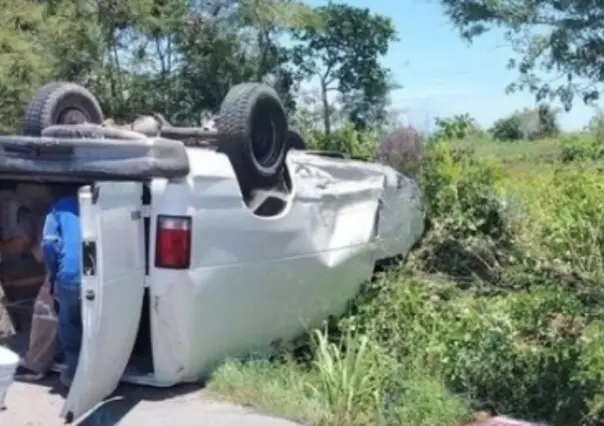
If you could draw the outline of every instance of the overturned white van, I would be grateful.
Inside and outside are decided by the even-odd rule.
[[[24,136],[0,136],[0,179],[33,183],[43,188],[46,182],[67,181],[81,184],[79,196],[82,227],[82,315],[85,328],[80,363],[62,413],[68,421],[80,416],[114,391],[120,380],[146,385],[165,386],[203,379],[223,358],[269,347],[275,341],[291,339],[332,315],[341,314],[364,281],[370,278],[377,261],[406,254],[423,233],[422,204],[417,182],[384,165],[309,153],[290,143],[286,113],[273,90],[261,84],[236,85],[225,98],[217,121],[217,132],[194,128],[175,128],[157,118],[154,125],[106,126],[95,98],[82,87],[68,83],[52,83],[42,88],[30,104],[24,124]]]

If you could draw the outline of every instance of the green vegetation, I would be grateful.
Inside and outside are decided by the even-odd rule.
[[[198,2],[183,0],[25,0],[4,2],[0,22],[0,132],[17,131],[24,103],[41,84],[57,79],[81,82],[98,96],[106,116],[122,122],[155,110],[175,124],[196,125],[217,107],[231,85],[246,81],[264,81],[274,86],[313,148],[341,151],[386,162],[418,177],[424,189],[429,227],[420,247],[411,254],[406,264],[367,283],[343,318],[321,330],[310,330],[297,350],[280,349],[270,358],[229,362],[217,371],[208,386],[216,395],[312,425],[371,425],[450,426],[467,423],[478,411],[495,412],[562,425],[604,425],[604,323],[602,319],[604,266],[604,118],[598,112],[584,133],[561,134],[554,107],[541,101],[559,98],[568,109],[575,95],[595,100],[602,77],[602,6],[586,0],[553,1],[503,0],[441,0],[447,14],[465,37],[472,39],[492,27],[502,26],[522,58],[512,63],[521,75],[511,89],[529,88],[541,104],[503,117],[486,131],[467,114],[436,120],[436,133],[427,137],[411,127],[401,127],[389,111],[388,94],[397,83],[379,62],[397,36],[391,21],[368,10],[331,2],[316,8],[294,0],[217,0]],[[563,85],[537,79],[541,67],[563,73]],[[316,91],[300,88],[312,81],[319,81]]]
[[[532,140],[558,136],[560,130],[557,121],[557,112],[548,104],[542,104],[535,108],[516,112],[507,117],[501,118],[494,123],[490,131],[494,139],[502,141],[516,141],[528,139]]]
[[[272,85],[279,93],[288,109],[293,112],[301,103],[318,113],[326,133],[340,121],[348,120],[358,128],[373,128],[385,120],[388,94],[393,84],[389,70],[381,65],[379,59],[387,53],[391,42],[397,37],[390,19],[344,3],[313,7],[297,0],[215,0],[202,2],[185,0],[25,0],[17,2],[3,0],[0,21],[0,94],[3,100],[0,110],[0,131],[17,131],[23,105],[37,88],[50,80],[67,80],[83,84],[98,97],[106,116],[120,123],[151,112],[159,112],[174,124],[199,125],[202,117],[218,109],[223,98],[232,85],[249,81],[263,81]],[[310,98],[312,94],[300,89],[301,84],[319,78],[318,96],[309,104],[299,98]],[[345,98],[345,103],[334,101],[334,95]]]
[[[556,0],[501,0],[495,1],[473,0],[440,0],[446,14],[457,28],[463,38],[471,41],[493,29],[503,30],[507,41],[519,57],[510,58],[509,67],[518,71],[518,80],[507,87],[510,92],[518,90],[529,90],[534,93],[538,102],[545,99],[558,98],[568,111],[577,97],[583,102],[593,102],[600,98],[604,73],[602,62],[604,47],[602,36],[602,29],[604,25],[604,9],[600,3],[589,0],[567,0],[563,2]]]
[[[424,189],[430,228],[420,247],[412,253],[406,264],[369,282],[337,325],[309,332],[307,352],[282,350],[272,358],[229,362],[217,371],[208,387],[215,395],[311,425],[458,425],[469,423],[476,412],[487,411],[558,425],[601,425],[604,421],[604,288],[601,284],[604,274],[604,176],[601,170],[603,144],[596,130],[552,139],[524,140],[513,143],[499,142],[480,132],[463,140],[446,140],[437,132],[438,139],[425,145],[420,178]],[[349,147],[363,152],[376,135],[363,135],[344,128]],[[401,129],[402,139],[413,139],[408,129]],[[439,122],[456,129],[455,124],[454,118]],[[457,117],[470,124],[468,117]]]

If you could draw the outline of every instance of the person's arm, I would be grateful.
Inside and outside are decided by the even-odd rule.
[[[61,263],[57,277],[57,282],[62,283],[76,283],[80,281],[81,277],[80,273],[81,243],[81,231],[80,220],[76,205],[68,209],[61,211],[58,217],[62,240],[60,261]]]
[[[49,212],[45,218],[41,245],[44,258],[48,265],[55,265],[59,254],[56,251],[56,243],[59,238],[59,225],[53,212]]]

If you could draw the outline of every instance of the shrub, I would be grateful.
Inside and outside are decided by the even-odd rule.
[[[597,108],[595,114],[590,120],[587,126],[587,130],[594,138],[598,142],[602,144],[604,143],[604,112],[599,108]]]
[[[348,327],[362,328],[366,334],[375,336],[381,347],[409,371],[431,371],[431,378],[440,377],[448,388],[469,397],[477,408],[560,426],[572,424],[596,425],[603,412],[602,371],[598,369],[604,361],[601,329],[590,331],[591,339],[586,338],[587,329],[593,329],[593,325],[586,326],[582,302],[572,291],[551,281],[546,288],[495,297],[468,297],[458,288],[437,284],[434,279],[422,282],[400,271],[372,285],[381,287],[375,300],[365,305],[345,321]],[[406,407],[402,401],[394,406]],[[415,362],[422,360],[420,368]],[[600,339],[596,345],[592,339]],[[402,375],[405,382],[411,380]]]
[[[526,136],[522,130],[522,124],[520,116],[516,114],[511,115],[511,116],[497,120],[489,131],[494,139],[502,141],[517,141],[522,139]]]
[[[411,258],[427,272],[436,272],[445,273],[458,281],[471,281],[477,278],[490,282],[497,281],[503,266],[515,250],[512,231],[506,219],[506,206],[498,188],[502,177],[502,171],[498,164],[488,160],[476,159],[471,150],[458,149],[447,143],[436,143],[427,148],[422,170],[421,181],[427,206],[428,227],[430,231],[424,239],[420,248]]]
[[[541,104],[535,109],[527,109],[516,112],[509,116],[496,121],[490,131],[494,139],[504,141],[517,141],[523,139],[534,140],[557,136],[560,132],[556,110],[548,104]]]
[[[595,161],[604,159],[604,143],[596,139],[586,138],[578,138],[568,138],[563,140],[561,144],[560,158],[563,163],[568,163],[582,161]]]
[[[503,171],[495,164],[474,158],[472,151],[456,149],[449,144],[436,144],[427,148],[422,176],[432,228],[419,250],[412,256],[413,268],[448,274],[445,278],[427,277],[418,280],[418,271],[402,273],[372,284],[377,298],[356,311],[352,322],[355,328],[369,329],[387,351],[400,360],[419,357],[429,364],[428,370],[441,372],[449,388],[470,396],[479,407],[533,420],[545,420],[554,425],[582,424],[596,425],[604,412],[604,398],[601,391],[602,373],[596,373],[595,366],[604,362],[604,351],[597,352],[584,336],[592,321],[601,315],[602,291],[580,277],[570,280],[550,271],[566,264],[565,270],[591,272],[602,265],[601,251],[604,244],[599,238],[598,229],[604,229],[601,200],[601,179],[582,170],[555,173],[539,198],[531,200],[541,213],[528,215],[535,234],[530,237],[539,242],[539,263],[532,256],[536,253],[522,252],[515,235],[516,229],[498,190]],[[491,279],[498,287],[508,290],[496,292],[497,296],[483,296],[484,278]],[[444,264],[448,256],[449,268],[434,268],[435,264]],[[485,274],[479,270],[486,265],[488,269],[499,273]],[[523,286],[517,287],[523,276],[530,277]],[[451,285],[450,278],[459,282]]]
[[[475,119],[468,114],[462,114],[447,118],[435,118],[436,131],[433,137],[434,140],[464,139],[470,136],[478,134],[480,131]]]
[[[311,131],[308,133],[310,149],[338,152],[344,153],[355,157],[372,158],[375,152],[377,135],[372,132],[361,132],[357,131],[352,123],[346,122],[339,128],[334,130],[328,135],[322,132],[316,131]]]
[[[537,107],[538,127],[538,131],[530,137],[533,139],[538,139],[554,137],[558,136],[560,133],[560,127],[558,121],[557,112],[551,105],[543,103]]]
[[[416,176],[419,172],[422,160],[423,144],[423,139],[421,134],[413,127],[408,126],[394,130],[383,138],[380,142],[377,149],[377,160],[411,176]]]
[[[503,219],[501,215],[501,198],[497,190],[497,186],[502,177],[502,171],[498,165],[488,160],[476,159],[471,150],[457,149],[446,143],[434,143],[427,148],[421,176],[421,182],[427,204],[427,212],[432,221],[442,223],[452,235],[458,238],[465,238],[479,234],[499,239],[505,235]]]
[[[410,255],[406,266],[380,275],[365,285],[331,335],[312,332],[308,359],[301,365],[290,359],[268,371],[248,373],[243,401],[312,425],[374,425],[397,424],[450,426],[464,424],[473,409],[491,411],[557,426],[575,425],[592,426],[604,424],[604,289],[601,284],[604,273],[604,181],[600,173],[587,165],[546,165],[533,160],[530,174],[507,174],[498,160],[478,158],[472,149],[460,148],[459,144],[440,142],[428,144],[422,152],[418,176],[424,191],[429,229],[420,247]],[[408,164],[392,152],[407,151],[421,139],[413,129],[403,128],[383,139],[377,156],[404,171]],[[267,402],[273,399],[290,408],[274,407]],[[245,371],[246,364],[239,364],[237,372]],[[244,373],[232,375],[240,381]],[[510,192],[510,180],[517,191]],[[226,380],[218,374],[224,389]]]
[[[556,170],[551,179],[527,205],[530,213],[527,218],[530,224],[524,237],[530,238],[529,244],[533,244],[533,250],[540,253],[541,257],[559,266],[565,265],[566,268],[582,275],[602,277],[604,261],[604,203],[604,181],[600,174],[587,168],[576,167],[571,169],[560,168]]]

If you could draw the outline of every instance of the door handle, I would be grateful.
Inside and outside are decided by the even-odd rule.
[[[82,272],[84,276],[92,276],[96,275],[97,256],[97,252],[96,245],[95,241],[82,241],[82,252],[83,270]]]
[[[92,290],[87,290],[85,294],[85,296],[86,300],[91,301],[93,301],[94,300],[96,296],[94,291]]]

